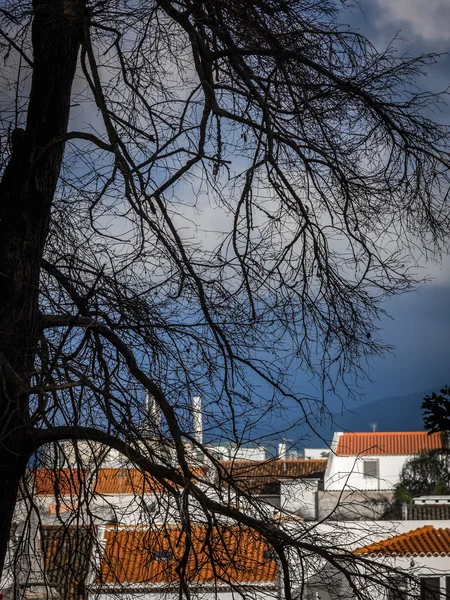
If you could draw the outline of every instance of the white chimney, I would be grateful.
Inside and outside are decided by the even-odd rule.
[[[286,459],[287,451],[287,445],[286,440],[284,440],[278,444],[278,458],[281,459]]]
[[[199,445],[203,443],[203,428],[202,409],[201,396],[194,396],[192,400],[192,409],[193,431],[193,436]]]
[[[152,395],[148,392],[146,392],[146,396],[145,405],[147,418],[149,425],[154,427],[155,431],[158,430],[161,422],[161,412],[159,406]]]

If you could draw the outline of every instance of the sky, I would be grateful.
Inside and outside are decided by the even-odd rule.
[[[384,397],[404,395],[434,388],[438,389],[450,381],[450,257],[444,257],[442,266],[422,263],[420,276],[433,279],[428,284],[420,286],[417,290],[391,299],[384,307],[391,317],[382,319],[380,333],[385,343],[395,347],[392,353],[372,363],[369,373],[371,379],[362,383],[363,402],[373,401]],[[444,53],[450,51],[450,0],[360,0],[359,6],[342,13],[342,24],[348,23],[359,29],[380,50],[385,48],[396,35],[402,37],[394,44],[402,51],[406,51],[413,55],[431,52]],[[431,67],[423,83],[424,87],[433,91],[443,90],[450,85],[450,57],[444,55],[439,63]],[[223,219],[223,214],[205,210],[201,217],[204,227],[213,230],[220,229],[214,219]],[[450,124],[450,107],[438,117]],[[189,199],[189,188],[181,192],[184,200]],[[199,219],[197,206],[193,209],[195,220]]]
[[[393,430],[389,426],[391,419],[393,427],[399,430],[412,429],[408,419],[414,422],[413,429],[422,428],[420,407],[423,396],[450,383],[450,256],[444,255],[440,263],[420,261],[419,277],[429,279],[426,284],[418,285],[416,290],[393,298],[384,304],[383,308],[389,314],[380,322],[380,335],[385,343],[394,347],[392,352],[372,362],[368,373],[370,378],[359,382],[360,399],[352,400],[343,398],[345,409],[341,399],[328,398],[327,403],[335,419],[334,424],[327,420],[317,430],[319,437],[303,426],[297,426],[285,432],[293,447],[324,446],[323,440],[330,442],[334,431],[345,429],[368,430],[370,420],[379,421],[382,430]],[[397,36],[401,38],[394,42],[399,51],[415,55],[426,53],[450,53],[450,1],[443,0],[361,0],[359,7],[342,14],[341,23],[354,26],[381,51]],[[443,55],[439,62],[431,67],[421,82],[424,89],[436,92],[450,87],[450,56]],[[450,124],[450,105],[434,116],[445,123]],[[292,423],[298,410],[293,405],[284,417],[284,423]],[[365,409],[361,406],[384,398],[389,400]],[[301,386],[303,377],[300,373],[297,381]]]
[[[391,317],[382,319],[380,333],[385,343],[394,346],[393,352],[373,362],[369,371],[370,379],[362,383],[363,400],[367,402],[391,396],[399,396],[432,389],[438,389],[450,381],[450,258],[445,256],[442,265],[422,263],[420,276],[431,278],[431,282],[420,286],[417,290],[392,299],[383,307]],[[395,45],[402,51],[407,51],[412,55],[432,52],[445,53],[450,51],[450,0],[360,0],[360,7],[342,14],[342,22],[351,24],[367,36],[378,49],[384,49],[396,35],[401,36]],[[424,87],[433,91],[442,90],[450,86],[450,56],[443,56],[439,63],[430,68],[423,82]],[[450,106],[437,117],[444,122],[450,123]],[[74,129],[79,127],[74,110],[75,118]],[[80,112],[79,119],[85,119]],[[212,229],[215,223],[209,222]]]
[[[418,290],[392,299],[384,307],[393,319],[383,319],[381,333],[385,342],[396,347],[394,353],[374,362],[370,373],[373,383],[367,382],[362,386],[367,402],[389,396],[405,395],[414,392],[442,386],[450,381],[450,257],[444,256],[442,265],[422,263],[421,276],[432,277],[432,282],[419,286]],[[398,34],[405,41],[396,41],[397,47],[413,55],[430,52],[445,53],[450,51],[450,2],[446,0],[363,0],[360,5],[361,10],[352,10],[347,19],[372,41],[379,50],[384,47]],[[434,91],[442,90],[450,86],[450,57],[444,56],[437,65],[431,66],[423,86]],[[450,106],[439,117],[444,122],[450,123]]]
[[[369,371],[370,379],[362,383],[363,401],[367,402],[390,396],[399,396],[425,390],[438,389],[450,381],[450,258],[445,256],[442,265],[421,263],[420,276],[433,279],[428,284],[419,286],[417,290],[392,299],[384,307],[391,317],[382,319],[380,333],[385,343],[395,347],[393,352],[373,362]],[[342,23],[348,23],[357,28],[380,50],[385,48],[396,35],[402,37],[394,44],[402,51],[406,51],[413,55],[431,52],[444,53],[450,51],[450,0],[361,0],[358,7],[342,13]],[[444,56],[439,63],[430,68],[427,76],[423,82],[424,87],[433,91],[443,90],[450,85],[450,57]],[[203,224],[214,230],[214,218],[222,218],[222,213],[218,216],[207,210],[202,219],[211,219]],[[450,107],[437,117],[450,123]],[[184,197],[189,198],[189,190],[185,188]]]
[[[370,379],[359,383],[363,402],[370,402],[393,396],[402,396],[434,389],[438,391],[445,384],[450,384],[450,256],[443,256],[442,264],[421,262],[417,277],[431,279],[428,283],[417,287],[416,291],[403,294],[392,299],[383,306],[389,316],[382,319],[380,334],[384,342],[394,347],[393,351],[371,363],[369,373]],[[396,35],[400,37],[395,43],[400,53],[407,52],[412,55],[434,52],[445,53],[450,51],[450,0],[361,0],[359,7],[342,13],[342,24],[347,23],[358,29],[380,50],[384,49]],[[422,82],[424,89],[440,92],[450,86],[450,57],[444,55],[438,63],[430,67]],[[450,124],[450,106],[435,118]],[[330,409],[340,411],[342,402],[328,398]],[[305,378],[300,372],[297,378],[297,386],[308,389]],[[350,401],[345,405],[352,410],[357,410],[357,405]],[[214,229],[212,221],[207,224]]]

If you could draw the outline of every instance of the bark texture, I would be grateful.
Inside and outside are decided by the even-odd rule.
[[[3,566],[9,535],[10,524],[20,480],[33,449],[30,433],[28,393],[39,341],[39,317],[38,294],[41,263],[49,227],[52,203],[60,171],[64,148],[64,143],[54,141],[66,134],[70,110],[70,97],[83,30],[83,20],[88,17],[84,0],[34,0],[32,36],[33,50],[33,74],[25,130],[17,129],[12,136],[12,154],[0,184],[0,439],[0,507],[2,518],[0,529],[0,572]]]

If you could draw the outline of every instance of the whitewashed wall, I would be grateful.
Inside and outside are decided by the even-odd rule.
[[[305,448],[304,451],[304,458],[307,459],[323,459],[328,457],[330,453],[330,449],[328,448]]]
[[[137,589],[134,590],[128,586],[121,590],[117,589],[110,592],[103,591],[99,593],[94,590],[90,591],[87,596],[87,600],[170,600],[179,600],[179,594],[174,592],[167,592],[166,590],[142,592]],[[194,600],[240,600],[243,598],[254,598],[258,600],[271,600],[278,598],[278,591],[275,589],[247,589],[241,594],[236,591],[232,592],[223,590],[212,591],[202,590],[201,588],[197,591],[191,589],[191,598]]]
[[[407,591],[411,599],[420,597],[420,589],[419,580],[423,577],[440,577],[440,583],[441,598],[445,599],[445,577],[450,575],[450,556],[412,556],[381,558],[372,555],[367,558],[381,565],[395,569],[405,574],[409,579],[407,583]],[[342,574],[334,574],[330,579],[330,588],[325,587],[320,581],[309,582],[307,596],[308,600],[352,600],[356,597],[353,590],[349,589],[348,583]],[[390,575],[380,569],[380,573],[383,572],[383,577],[377,585],[365,584],[364,591],[371,600],[386,600],[386,585],[396,589],[400,573],[394,572]]]
[[[216,459],[225,460],[241,460],[264,461],[266,458],[266,452],[263,446],[248,447],[244,446],[238,447],[232,444],[207,444],[206,448]]]
[[[337,456],[330,453],[328,461],[324,484],[326,490],[341,490],[345,489],[368,490],[388,490],[393,488],[399,481],[401,472],[405,462],[412,456],[377,456],[355,457]],[[364,460],[373,460],[378,458],[379,464],[379,477],[368,477],[364,475],[363,466]]]
[[[316,519],[317,505],[317,495],[319,479],[290,479],[281,481],[281,491],[280,506],[283,510],[300,515],[306,520],[312,520]]]

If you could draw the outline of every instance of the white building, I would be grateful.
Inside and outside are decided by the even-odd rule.
[[[398,481],[405,461],[422,450],[439,449],[442,441],[439,435],[428,436],[426,432],[335,434],[328,459],[314,459],[311,451],[306,459],[282,459],[286,454],[284,446],[277,459],[262,460],[264,448],[244,448],[226,444],[218,448],[217,458],[227,457],[214,467],[211,461],[191,459],[197,483],[211,497],[248,512],[255,511],[279,519],[280,526],[298,527],[306,537],[309,530],[331,541],[330,546],[353,552],[358,546],[363,548],[385,537],[424,527],[429,521],[416,522],[406,519],[400,523],[350,520],[373,516],[376,502],[382,507],[386,496]],[[120,597],[124,588],[134,600],[160,600],[162,595],[175,598],[174,564],[180,562],[178,554],[185,545],[180,534],[180,507],[174,494],[168,494],[163,482],[124,463],[123,458],[106,453],[101,446],[79,445],[75,451],[85,453],[86,470],[68,467],[74,458],[69,442],[64,452],[64,468],[32,470],[30,476],[34,486],[34,496],[45,539],[55,540],[63,524],[68,531],[87,531],[85,521],[73,526],[75,514],[88,515],[87,526],[95,530],[99,548],[96,560],[104,576],[100,579],[81,563],[73,576],[83,588],[83,596],[63,595],[70,600],[77,598],[107,600]],[[228,600],[246,595],[261,600],[280,594],[279,578],[272,569],[273,557],[266,553],[261,541],[253,539],[242,545],[248,551],[233,589],[219,577],[212,577],[201,543],[196,550],[201,559],[194,581],[193,596],[213,600]],[[339,598],[351,598],[332,572],[334,589],[322,587],[311,577],[310,585],[311,599],[335,600],[334,592],[344,593]],[[433,511],[447,514],[449,507],[448,497],[417,498],[417,509],[423,512],[433,504]],[[414,559],[420,578],[437,572],[438,562],[433,555],[432,564]],[[62,556],[70,563],[72,548],[70,534],[60,546],[56,545],[59,564]],[[202,531],[202,513],[190,500],[189,513],[197,531]],[[342,522],[310,523],[322,518],[325,508],[332,519],[349,519]],[[147,535],[145,547],[139,540],[143,530]],[[394,565],[408,566],[396,555]],[[439,586],[447,585],[445,568]],[[442,522],[437,526],[450,529],[450,522]],[[150,549],[155,538],[162,547]],[[255,496],[264,502],[256,510]],[[353,510],[345,517],[338,510]],[[170,446],[165,463],[170,464]],[[375,589],[373,599],[382,598]],[[111,538],[113,530],[119,537]],[[179,536],[176,545],[173,536]]]
[[[272,459],[264,461],[223,461],[222,466],[232,477],[235,483],[243,493],[264,500],[272,506],[286,513],[299,516],[306,520],[315,520],[317,513],[317,492],[323,479],[327,463],[325,459],[310,460],[302,459]]]
[[[348,433],[338,432],[334,434],[325,475],[324,487],[325,491],[359,490],[372,491],[390,490],[399,482],[402,469],[406,461],[422,451],[437,449],[441,448],[441,437],[438,433],[430,435],[424,432],[385,432],[363,433]]]
[[[327,459],[330,453],[330,448],[305,448],[303,454],[304,452],[304,458],[307,459]]]
[[[354,555],[366,560],[359,565],[360,579],[356,578],[362,597],[374,600],[444,600],[450,597],[450,527],[437,528],[431,524],[412,529],[353,550]],[[318,577],[312,576],[308,583],[308,599],[313,600],[319,599],[324,600],[352,600],[358,597],[354,589],[351,589],[345,577],[335,569],[328,568]]]
[[[235,460],[242,461],[264,461],[266,458],[266,452],[264,446],[254,445],[240,445],[230,442],[225,443],[215,443],[217,444],[210,443],[205,445],[205,449],[215,458],[219,460],[231,461]]]

